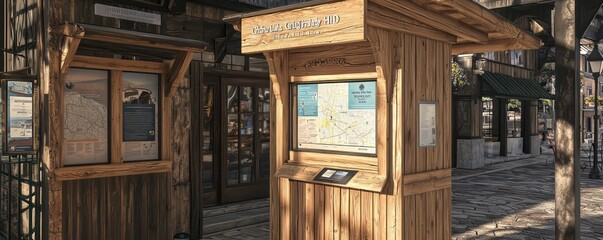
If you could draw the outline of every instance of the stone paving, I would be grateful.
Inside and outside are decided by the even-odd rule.
[[[552,156],[546,155],[537,158],[527,159],[521,162],[503,165],[502,170],[492,171],[492,167],[480,171],[486,174],[479,174],[479,170],[470,172],[454,170],[452,223],[453,239],[554,239],[554,168],[550,160],[548,165],[544,165],[545,159]],[[603,239],[603,180],[591,180],[586,177],[589,169],[582,171],[581,182],[581,199],[582,239]],[[204,239],[224,240],[229,239],[268,239],[269,233],[269,223],[264,223],[207,235]]]
[[[453,181],[453,239],[554,239],[554,166],[549,162],[548,166],[543,163],[466,178]],[[603,180],[587,179],[588,169],[584,169],[581,176],[581,199],[582,239],[603,239]]]

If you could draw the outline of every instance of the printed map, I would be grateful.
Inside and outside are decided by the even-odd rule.
[[[375,82],[330,83],[322,84],[304,84],[298,86],[298,148],[365,153],[375,153],[376,137]]]
[[[64,99],[65,103],[65,122],[64,129],[65,139],[75,140],[84,139],[92,140],[93,139],[105,139],[107,132],[107,106],[93,99],[87,98],[76,92],[67,92]]]

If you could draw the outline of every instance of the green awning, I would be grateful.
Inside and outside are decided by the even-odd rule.
[[[529,79],[517,78],[504,74],[488,72],[485,72],[479,76],[482,79],[481,90],[483,96],[490,96],[496,98],[505,98],[528,99],[554,99],[553,95],[549,93],[535,81]]]

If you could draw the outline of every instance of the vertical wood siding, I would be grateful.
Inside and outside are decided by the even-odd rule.
[[[68,240],[87,239],[92,240],[117,239],[170,239],[172,235],[167,232],[168,218],[168,196],[171,192],[167,184],[168,174],[152,174],[146,175],[67,181],[63,182],[63,239]]]
[[[381,193],[288,180],[271,189],[271,202],[280,203],[271,214],[273,239],[451,239],[451,187],[435,190],[423,190],[420,194],[404,196],[404,176],[451,168],[451,101],[450,64],[451,44],[402,33],[395,33],[396,58],[399,59],[399,72],[395,77],[397,82],[390,105],[391,110],[392,138],[398,138],[401,145],[395,145],[390,138],[391,153],[387,160],[391,163],[390,169],[394,182],[385,192]],[[368,42],[353,44],[294,50],[288,51],[289,73],[283,77],[299,76],[350,73],[360,73],[375,70],[375,57]],[[437,147],[419,148],[418,143],[418,101],[433,101],[437,103]],[[309,59],[339,56],[346,59],[346,63],[358,63],[341,66],[326,66],[310,71],[299,66]],[[285,144],[276,144],[275,152],[288,151]],[[285,158],[272,158],[273,164],[280,165],[277,161]],[[291,213],[287,218],[280,214],[282,211]],[[285,188],[289,193],[285,195],[280,194]],[[407,188],[414,191],[412,185]],[[270,69],[276,72],[280,69]]]

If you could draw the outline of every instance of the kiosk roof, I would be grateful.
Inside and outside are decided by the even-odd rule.
[[[239,28],[246,19],[255,24],[262,22],[256,19],[270,19],[266,24],[280,20],[292,13],[300,12],[307,9],[311,12],[318,12],[324,7],[325,11],[319,16],[326,16],[327,13],[338,14],[342,11],[348,11],[347,3],[352,8],[362,3],[365,11],[359,13],[355,20],[359,21],[361,16],[366,25],[397,31],[449,42],[453,44],[452,54],[458,54],[518,49],[535,49],[541,46],[541,41],[537,37],[477,3],[470,0],[342,0],[319,0],[249,13],[238,14],[227,16],[224,20],[231,23]],[[285,44],[273,47],[259,47],[255,46],[247,52],[261,52],[261,51],[302,47],[296,44]],[[326,45],[332,42],[337,43],[337,41],[328,41],[319,45]],[[243,32],[243,43],[245,44],[245,32]],[[258,34],[248,34],[251,38]],[[261,40],[263,44],[266,40],[265,36]],[[346,28],[342,28],[339,33],[344,32]],[[272,38],[282,41],[280,37]],[[299,14],[298,18],[305,15]],[[366,28],[360,30],[366,32]],[[352,42],[351,38],[346,42]]]

